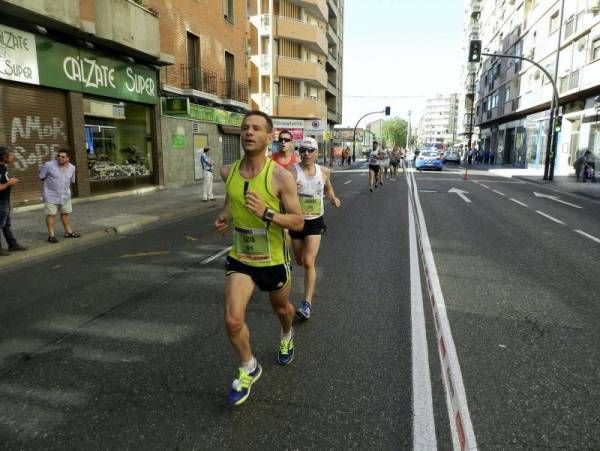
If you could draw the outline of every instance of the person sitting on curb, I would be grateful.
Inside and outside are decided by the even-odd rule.
[[[46,222],[49,235],[47,241],[51,243],[59,242],[55,235],[55,216],[60,208],[61,220],[63,225],[65,238],[78,238],[82,235],[73,231],[71,227],[70,215],[72,211],[71,194],[71,190],[70,185],[75,183],[75,166],[69,162],[70,158],[69,150],[64,149],[59,149],[56,160],[51,160],[44,163],[41,168],[39,173],[39,177],[43,182],[43,186],[42,197],[45,204]]]
[[[8,250],[3,249],[0,245],[0,256],[5,256],[14,251],[23,251],[28,248],[19,244],[16,240],[12,233],[10,216],[11,206],[10,202],[11,188],[19,182],[19,178],[10,177],[8,171],[7,165],[14,161],[15,156],[12,150],[5,146],[0,146],[0,226],[8,245]]]

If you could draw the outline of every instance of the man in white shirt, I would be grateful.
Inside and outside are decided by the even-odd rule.
[[[207,146],[201,156],[201,162],[203,170],[203,201],[206,202],[210,200],[213,201],[215,200],[213,193],[213,166],[214,166],[212,158],[210,155],[210,148]]]

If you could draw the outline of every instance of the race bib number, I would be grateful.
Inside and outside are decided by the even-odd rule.
[[[238,258],[242,262],[263,262],[271,260],[270,252],[270,248],[267,229],[247,229],[236,227],[234,227],[233,240],[234,248]]]
[[[305,196],[300,194],[299,198],[302,211],[305,216],[320,216],[322,213],[322,198],[320,197]]]

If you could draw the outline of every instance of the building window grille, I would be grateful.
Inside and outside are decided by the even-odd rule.
[[[232,24],[233,22],[234,13],[233,8],[233,0],[223,0],[224,14],[224,19]]]

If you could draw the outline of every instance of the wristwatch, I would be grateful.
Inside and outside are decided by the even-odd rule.
[[[275,212],[273,210],[269,208],[265,208],[265,210],[262,216],[262,219],[268,222],[269,222],[273,221]]]

